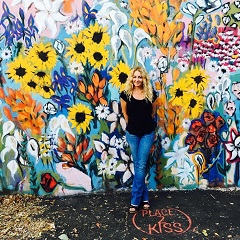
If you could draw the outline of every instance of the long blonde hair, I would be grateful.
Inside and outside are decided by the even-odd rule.
[[[130,100],[131,97],[133,92],[133,76],[136,71],[138,71],[141,73],[143,80],[143,88],[144,98],[152,103],[153,99],[153,90],[148,73],[146,71],[143,67],[139,66],[132,68],[130,73],[126,81],[125,86],[125,90],[126,94]]]

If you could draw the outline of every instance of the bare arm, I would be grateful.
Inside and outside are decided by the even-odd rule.
[[[123,115],[126,122],[127,124],[128,122],[127,107],[127,105],[126,101],[124,101],[121,97],[120,101]]]
[[[155,100],[152,104],[152,115],[151,113],[152,118],[154,118],[156,113],[157,105],[156,101]]]

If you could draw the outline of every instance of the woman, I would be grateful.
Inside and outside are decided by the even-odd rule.
[[[154,140],[154,132],[156,125],[154,118],[156,111],[156,93],[154,92],[148,75],[144,68],[139,66],[132,69],[132,70],[126,82],[125,92],[124,90],[120,96],[122,111],[127,124],[126,133],[126,139],[130,147],[134,164],[134,172],[135,172],[133,181],[131,199],[131,204],[129,208],[129,213],[135,213],[139,210],[140,204],[146,210],[150,209],[147,185],[145,184],[146,168],[149,153]]]

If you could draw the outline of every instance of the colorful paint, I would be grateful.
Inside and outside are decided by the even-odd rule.
[[[0,55],[1,59],[0,78],[0,98],[1,102],[0,121],[0,191],[15,191],[43,195],[66,195],[112,189],[122,189],[131,187],[134,171],[132,158],[125,137],[126,123],[121,112],[119,97],[131,68],[137,65],[143,65],[149,73],[154,88],[158,95],[157,101],[158,107],[156,119],[158,123],[154,145],[151,150],[146,180],[150,189],[194,189],[198,188],[240,186],[240,34],[239,1],[189,1],[125,0],[113,1],[43,0],[2,0],[0,7]]]

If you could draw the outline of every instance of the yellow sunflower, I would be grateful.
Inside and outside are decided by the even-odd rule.
[[[48,69],[50,70],[56,65],[57,59],[57,55],[55,49],[53,48],[51,43],[46,43],[45,45],[42,41],[41,43],[35,43],[31,49],[29,51],[28,56],[34,65],[38,67],[38,69],[44,70]]]
[[[88,107],[82,104],[77,104],[67,110],[69,110],[68,119],[71,123],[73,127],[76,127],[77,132],[80,133],[85,133],[88,128],[89,128],[89,124],[93,117],[91,114],[92,112]]]
[[[112,78],[111,79],[109,82],[114,86],[118,88],[120,88],[120,92],[124,90],[125,84],[131,69],[130,68],[130,67],[121,61],[121,62],[118,63],[116,67],[115,66],[111,72],[109,73]]]
[[[34,68],[30,62],[29,62],[20,55],[20,56],[16,58],[13,62],[9,63],[7,73],[9,77],[17,82],[23,82],[27,81],[33,77]]]
[[[209,79],[210,78],[206,73],[206,71],[200,68],[197,67],[193,69],[188,73],[187,73],[185,77],[187,82],[188,86],[191,86],[196,92],[203,91],[205,90],[208,85]]]
[[[36,69],[34,73],[33,80],[37,82],[37,83],[41,85],[41,84],[44,85],[51,85],[51,78],[50,74],[46,71]]]
[[[101,47],[95,44],[91,47],[87,57],[88,57],[89,63],[96,68],[100,69],[101,68],[106,66],[108,59],[108,51],[103,48],[105,47]]]
[[[22,83],[22,88],[24,91],[28,92],[32,93],[30,92],[38,93],[40,91],[40,87],[38,83],[35,79],[31,78],[33,79],[29,79]]]
[[[91,40],[91,42],[95,44],[104,46],[109,44],[110,42],[110,37],[107,32],[107,27],[103,27],[96,22],[94,25],[89,25],[91,26],[83,31],[83,35],[87,37],[87,38]]]
[[[202,114],[204,102],[204,98],[203,95],[198,95],[192,92],[188,92],[188,94],[185,94],[183,98],[183,106],[185,111],[188,115],[190,117],[193,119],[198,117]]]
[[[39,84],[40,89],[39,91],[39,95],[40,95],[45,98],[48,99],[54,94],[54,92],[52,88],[51,89],[51,85],[45,84]]]
[[[90,41],[85,38],[84,37],[82,31],[77,35],[73,34],[71,39],[66,39],[66,40],[69,44],[70,45],[66,48],[67,52],[65,56],[66,57],[70,57],[70,61],[72,62],[75,61],[79,63],[80,62],[84,65],[86,64],[87,52],[88,48],[89,50],[91,46],[90,44]]]
[[[183,102],[183,96],[190,90],[187,87],[186,82],[187,81],[183,78],[178,81],[179,82],[174,82],[174,85],[170,86],[169,91],[170,96],[171,94],[171,99],[169,100],[172,104],[174,106],[182,106]]]

